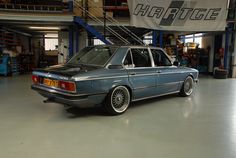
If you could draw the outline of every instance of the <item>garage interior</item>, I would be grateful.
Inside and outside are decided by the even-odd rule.
[[[236,0],[230,0],[228,4],[225,30],[219,31],[195,32],[171,30],[166,31],[135,27],[130,25],[130,14],[127,0],[53,0],[49,1],[41,0],[0,0],[0,130],[0,157],[17,157],[21,158],[34,157],[136,157],[168,157],[185,158],[189,157],[236,158],[236,91],[235,16]],[[61,105],[53,103],[43,104],[43,98],[30,89],[31,82],[31,74],[33,70],[67,62],[70,58],[86,46],[100,45],[102,44],[131,45],[151,45],[163,48],[173,60],[178,60],[182,66],[196,68],[200,74],[196,89],[192,96],[185,98],[173,95],[132,103],[131,107],[125,114],[113,117],[105,115],[100,109],[95,108],[91,109],[65,108]],[[222,77],[215,73],[220,70],[226,72]]]

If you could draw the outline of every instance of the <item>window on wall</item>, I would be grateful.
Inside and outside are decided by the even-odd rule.
[[[194,40],[196,44],[197,42],[199,44],[199,48],[203,47],[202,46],[202,37],[196,37],[198,38],[194,38],[196,39]]]
[[[197,33],[199,34],[194,34],[194,42],[199,44],[199,48],[202,48],[202,41],[203,33]]]
[[[56,50],[56,46],[58,46],[58,34],[46,34],[44,39],[45,41],[45,50]]]
[[[185,43],[194,42],[194,43],[198,43],[199,44],[199,48],[203,47],[202,46],[202,38],[203,34],[201,33],[197,33],[199,34],[195,34],[187,35],[185,37]]]
[[[94,40],[94,45],[104,45],[106,44],[102,41],[98,39],[94,39],[93,42]]]
[[[152,43],[152,36],[144,36],[143,42],[147,45],[153,44]]]
[[[186,35],[185,38],[185,43],[194,42],[194,38],[193,35]]]

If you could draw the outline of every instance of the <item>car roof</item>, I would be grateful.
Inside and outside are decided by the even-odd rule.
[[[119,46],[122,47],[135,48],[146,48],[157,49],[161,49],[163,48],[153,46],[143,45],[127,45],[123,46]]]
[[[151,46],[145,45],[97,45],[95,46],[88,46],[91,47],[113,47],[120,48],[118,47],[131,48],[144,48],[159,49],[163,49],[160,47]]]

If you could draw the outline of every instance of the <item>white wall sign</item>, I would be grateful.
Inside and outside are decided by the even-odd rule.
[[[128,0],[129,7],[131,16],[131,26],[141,27],[159,30],[166,30],[187,31],[221,31],[225,30],[227,13],[227,4],[228,4],[227,0]]]

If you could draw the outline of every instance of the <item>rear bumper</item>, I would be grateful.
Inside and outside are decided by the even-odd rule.
[[[32,85],[31,88],[32,89],[36,91],[41,95],[44,97],[48,98],[51,102],[59,103],[60,104],[74,106],[78,107],[83,108],[91,107],[100,106],[101,104],[104,100],[107,94],[105,93],[87,94],[80,95],[76,94],[67,93],[63,92],[60,92],[56,90],[41,86],[37,85]]]

